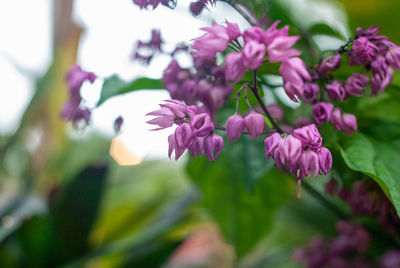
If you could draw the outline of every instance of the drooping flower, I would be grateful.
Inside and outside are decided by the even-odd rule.
[[[339,100],[343,101],[344,100],[346,96],[346,92],[344,87],[342,83],[335,80],[333,82],[327,85],[326,84],[326,88],[329,98],[333,100]]]
[[[286,92],[290,99],[297,102],[302,97],[303,93],[303,87],[304,83],[311,80],[311,77],[304,63],[301,59],[297,57],[293,57],[286,61],[281,64],[279,71],[283,78],[285,92]]]
[[[329,71],[333,71],[337,69],[340,65],[341,61],[341,56],[338,52],[337,54],[329,56],[323,59],[320,65],[318,70],[320,74],[325,74]]]
[[[330,119],[333,108],[333,104],[328,102],[317,102],[312,108],[313,117],[318,126],[322,125],[323,122],[331,120]]]
[[[320,89],[318,84],[308,82],[303,85],[303,99],[305,103],[310,104],[314,102]]]
[[[250,41],[246,43],[242,51],[242,55],[243,63],[246,68],[257,69],[262,63],[264,59],[265,53],[265,48],[264,44],[251,40]]]
[[[345,90],[347,94],[352,96],[359,97],[363,95],[365,90],[366,85],[369,83],[369,77],[363,74],[359,73],[354,73],[345,81],[344,86]]]
[[[323,147],[322,147],[318,149],[317,148],[317,152],[319,161],[319,166],[322,172],[322,174],[328,174],[332,166],[332,156],[330,152],[327,148]]]
[[[220,154],[222,150],[223,144],[223,138],[220,136],[214,133],[204,138],[204,152],[207,158],[208,159],[213,162],[217,159]]]
[[[265,124],[264,116],[260,114],[255,112],[250,112],[244,119],[244,123],[247,130],[250,136],[254,138],[258,137],[263,132]]]
[[[366,38],[364,37],[360,37],[353,41],[353,53],[355,53],[351,56],[357,58],[357,62],[359,62],[359,64],[364,64],[372,61],[376,59],[378,48]]]
[[[239,53],[231,53],[227,55],[225,59],[227,67],[226,70],[226,79],[233,82],[238,83],[242,78],[246,72],[247,70],[243,63],[243,60],[242,53],[237,52]]]
[[[301,141],[303,148],[307,148],[317,149],[321,147],[322,143],[322,138],[318,130],[314,124],[313,124],[298,128],[293,131],[293,136],[296,138]]]
[[[386,55],[386,59],[390,66],[395,69],[398,70],[400,70],[400,48],[399,46],[390,47]]]
[[[302,152],[302,145],[301,141],[291,135],[289,135],[284,138],[281,141],[279,145],[279,157],[281,162],[287,164],[295,163],[299,158]]]
[[[227,119],[226,126],[226,134],[228,141],[236,141],[241,135],[245,128],[245,122],[243,118],[238,114],[234,114]]]
[[[377,95],[381,94],[384,90],[391,82],[393,78],[394,73],[392,68],[389,67],[387,62],[385,58],[380,56],[377,59],[371,63],[371,71],[372,75],[371,86],[371,91],[373,95]]]

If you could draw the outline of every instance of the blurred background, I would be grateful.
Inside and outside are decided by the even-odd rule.
[[[316,234],[333,232],[333,215],[317,204],[305,193],[300,202],[295,197],[295,186],[289,181],[271,180],[255,189],[230,189],[231,177],[223,172],[223,166],[205,167],[198,163],[187,165],[187,156],[175,162],[167,158],[167,137],[170,131],[150,132],[144,114],[156,109],[161,101],[170,97],[165,90],[143,90],[112,98],[93,110],[91,124],[83,129],[76,129],[59,118],[60,110],[67,97],[66,72],[75,62],[99,77],[94,84],[84,83],[82,92],[86,105],[94,108],[99,100],[104,79],[115,74],[127,81],[139,77],[160,78],[170,59],[166,56],[156,57],[148,67],[132,60],[135,41],[149,39],[151,29],[160,29],[166,45],[172,47],[181,42],[188,42],[201,34],[200,28],[214,21],[222,22],[226,19],[239,24],[242,29],[249,28],[248,23],[223,1],[195,18],[188,11],[190,0],[178,0],[178,6],[173,10],[161,6],[153,11],[140,9],[129,0],[112,1],[108,0],[0,0],[0,261],[3,267],[230,267],[298,267],[290,260],[293,249],[303,244]],[[342,37],[350,37],[355,28],[380,25],[382,34],[387,35],[396,43],[400,43],[399,22],[394,21],[400,10],[400,1],[394,0],[371,1],[355,0],[284,0],[279,3],[287,15],[301,26],[322,21],[338,31]],[[338,48],[343,40],[326,36],[323,29],[314,38],[322,47]],[[117,136],[113,129],[114,120],[119,116],[125,118],[121,133]],[[189,66],[192,62],[184,56],[178,59],[182,66]],[[312,214],[326,215],[316,221]],[[226,214],[224,205],[233,207]],[[204,178],[199,183],[198,176],[200,172]]]

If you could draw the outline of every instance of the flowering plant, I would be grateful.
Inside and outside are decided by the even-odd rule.
[[[371,234],[353,217],[339,210],[309,184],[309,177],[325,176],[333,180],[327,186],[327,192],[338,195],[354,209],[354,213],[377,218],[380,226],[389,226],[386,231],[398,235],[399,219],[396,212],[400,211],[400,181],[397,176],[400,171],[400,156],[390,138],[397,137],[400,121],[397,114],[386,115],[382,107],[396,105],[398,85],[396,70],[400,70],[400,47],[380,33],[379,27],[357,28],[351,37],[341,37],[341,44],[333,50],[322,49],[313,37],[311,28],[305,28],[291,21],[281,14],[278,1],[264,1],[268,6],[266,13],[256,15],[257,10],[231,1],[222,1],[248,21],[244,27],[228,19],[223,23],[217,23],[201,28],[205,33],[186,44],[178,44],[172,52],[165,51],[160,31],[153,30],[149,42],[138,41],[132,58],[149,65],[153,58],[162,53],[172,57],[163,74],[162,85],[172,97],[160,104],[160,108],[146,115],[153,117],[147,122],[158,130],[175,127],[168,139],[168,156],[179,159],[187,150],[192,157],[187,163],[187,171],[203,192],[204,201],[229,241],[233,243],[239,256],[244,255],[265,232],[265,227],[256,222],[251,239],[243,238],[231,231],[227,220],[238,208],[229,206],[231,201],[245,200],[242,210],[249,220],[261,221],[251,214],[252,208],[283,201],[290,196],[290,177],[297,181],[297,195],[299,198],[302,182],[311,194],[341,217],[337,225],[338,238],[332,240],[316,239],[306,248],[298,249],[294,255],[295,259],[312,267],[368,267],[367,254]],[[89,124],[91,111],[82,105],[79,90],[84,80],[94,81],[95,75],[75,65],[67,75],[70,97],[60,116],[75,123],[83,120]],[[115,87],[109,82],[119,78],[114,77],[104,82],[99,105],[112,96],[139,89],[144,81],[148,82],[146,88],[160,88],[160,81],[138,80]],[[398,241],[390,241],[390,245],[381,253],[379,262],[385,267],[397,267],[386,264],[396,258],[399,265]],[[133,3],[141,8],[159,8],[159,4],[172,8],[176,6],[176,1],[134,0]],[[200,0],[190,4],[190,12],[196,17],[207,7],[213,9],[217,1]],[[192,68],[183,68],[175,57],[177,53],[187,53],[193,60]],[[242,223],[232,215],[235,228],[240,229]],[[260,197],[275,191],[279,194],[273,198]],[[115,125],[119,131],[122,122],[120,117]],[[312,253],[317,250],[321,251],[317,259]],[[220,206],[212,206],[212,202],[219,202]],[[260,219],[270,221],[270,215]],[[381,187],[371,184],[373,180]],[[339,182],[344,188],[339,190]],[[374,199],[369,194],[380,197]]]

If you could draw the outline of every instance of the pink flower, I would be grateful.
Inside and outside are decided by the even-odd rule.
[[[258,137],[263,132],[265,124],[264,117],[264,116],[260,114],[255,112],[250,112],[244,119],[244,123],[247,130],[250,136],[254,138]]]
[[[343,101],[344,100],[346,96],[346,92],[344,87],[343,84],[335,80],[333,82],[327,85],[326,86],[327,92],[330,99],[335,100],[339,100]]]
[[[245,73],[246,73],[247,69],[244,65],[243,62],[242,54],[240,53],[231,53],[227,55],[225,59],[227,68],[226,69],[226,79],[234,82],[237,83],[241,80]]]
[[[303,93],[302,94],[303,99],[305,103],[310,104],[314,102],[320,89],[317,83],[311,83],[307,82],[309,83],[305,83],[302,89]]]
[[[319,161],[317,153],[313,151],[308,149],[308,150],[303,151],[300,156],[298,162],[298,166],[300,170],[300,176],[298,176],[299,179],[311,176],[314,172],[314,176],[317,176],[319,172]]]
[[[264,39],[263,40],[265,45],[268,46],[275,40],[275,38],[283,36],[288,36],[289,28],[289,26],[287,25],[283,27],[284,28],[278,30],[277,27],[280,21],[276,21],[269,27],[264,35]]]
[[[279,145],[279,157],[281,162],[286,164],[295,163],[299,158],[302,152],[302,145],[301,141],[294,137],[290,135],[288,135],[288,136],[281,140],[281,141]]]
[[[276,153],[276,150],[278,150],[280,142],[281,142],[282,138],[280,134],[276,133],[273,134],[265,139],[264,142],[266,154],[265,152],[265,155],[268,160],[271,157],[275,157]]]
[[[264,44],[256,42],[257,41],[250,40],[250,41],[246,43],[242,51],[243,61],[244,66],[248,68],[255,69],[257,69],[262,63],[264,59],[265,53],[265,48]]]
[[[360,64],[364,64],[371,61],[375,60],[378,48],[366,38],[364,37],[360,37],[353,41],[353,56],[357,58],[357,60]]]
[[[303,88],[304,82],[311,80],[311,77],[304,63],[301,59],[297,57],[293,57],[286,61],[281,64],[279,71],[283,78],[285,92],[286,92],[290,99],[297,102],[301,98],[303,97]]]
[[[357,132],[357,121],[356,117],[352,114],[341,114],[340,108],[335,108],[332,113],[330,120],[330,122],[334,125],[337,130],[344,131],[349,135],[353,134],[351,132],[352,130],[356,132]]]
[[[192,116],[190,119],[190,125],[193,130],[198,137],[203,137],[207,135],[212,131],[216,128],[215,127],[208,113],[203,113]]]
[[[263,43],[264,35],[264,31],[260,28],[255,26],[246,30],[243,34],[243,38],[246,44],[247,43],[250,41],[254,41],[258,43]]]
[[[317,102],[312,108],[313,116],[314,120],[317,124],[318,125],[323,125],[321,124],[325,121],[329,121],[331,117],[331,114],[333,109],[333,105],[332,103],[324,102]]]
[[[303,148],[307,148],[316,149],[320,148],[322,144],[322,138],[318,130],[314,124],[312,124],[299,128],[295,129],[293,132],[293,136],[299,140],[300,140],[303,146]]]
[[[241,34],[238,24],[234,23],[231,23],[226,20],[227,21],[225,21],[227,25],[226,30],[228,34],[230,41],[235,40],[242,35]]]
[[[223,144],[223,139],[222,137],[215,134],[212,134],[204,138],[204,152],[207,158],[208,159],[213,162],[217,159],[220,154],[222,150]]]
[[[319,73],[324,74],[325,74],[329,71],[333,71],[337,69],[340,65],[341,61],[341,56],[338,52],[337,54],[329,56],[323,59],[320,65],[319,66]]]
[[[245,128],[245,123],[243,118],[238,114],[234,114],[227,119],[226,126],[226,135],[228,140],[231,141],[236,141],[241,135]]]
[[[332,156],[330,152],[327,148],[323,147],[322,147],[317,150],[317,151],[319,162],[319,166],[322,172],[322,174],[328,174],[332,166]]]
[[[268,51],[268,60],[271,62],[282,62],[287,60],[290,58],[296,56],[298,56],[302,53],[298,50],[290,48],[298,41],[299,37],[297,36],[280,36],[276,38],[268,45],[267,49]]]
[[[400,70],[400,47],[398,46],[393,46],[395,47],[391,47],[386,55],[386,59],[390,66],[397,70]]]
[[[354,73],[348,78],[347,79],[344,84],[345,90],[347,94],[352,96],[359,97],[363,95],[365,90],[365,88],[369,81],[369,77],[363,74],[359,73]]]
[[[189,153],[194,157],[201,156],[199,155],[203,154],[204,138],[205,137],[196,137],[194,140],[194,142],[188,148]]]
[[[230,37],[225,27],[217,24],[213,23],[213,25],[209,27],[204,27],[200,29],[208,32],[200,37],[194,40],[192,48],[198,50],[193,55],[203,58],[210,58],[210,59],[215,57],[217,52],[224,51],[227,47],[230,40]]]

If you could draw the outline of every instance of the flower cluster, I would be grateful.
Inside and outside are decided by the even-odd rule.
[[[331,240],[324,239],[319,237],[312,240],[308,246],[297,249],[294,253],[293,257],[295,261],[305,264],[310,268],[337,267],[349,267],[366,268],[370,267],[369,262],[361,254],[367,251],[371,239],[369,234],[359,223],[348,221],[341,221],[336,224],[336,230],[339,236]]]
[[[82,84],[86,81],[90,81],[92,84],[96,78],[95,74],[89,72],[83,71],[79,65],[75,65],[71,67],[66,76],[66,78],[69,88],[69,100],[65,103],[61,112],[61,117],[65,120],[71,121],[75,124],[83,119],[86,124],[90,121],[91,111],[87,107],[83,107],[82,102],[80,91]]]
[[[195,104],[200,101],[204,105],[203,109],[212,115],[220,108],[221,108],[233,91],[233,87],[225,80],[225,68],[220,66],[216,66],[214,60],[210,60],[194,57],[194,66],[193,70],[181,68],[176,60],[172,60],[164,72],[163,77],[163,82],[165,87],[169,92],[172,98],[175,99],[184,101],[189,105]]]
[[[279,134],[275,133],[264,140],[267,160],[271,157],[275,160],[275,165],[281,170],[284,164],[286,171],[290,172],[299,179],[311,176],[311,175],[326,174],[330,171],[332,164],[332,157],[330,151],[326,148],[322,146],[322,139],[317,129],[314,124],[295,129],[292,135],[287,135],[283,137]]]
[[[199,156],[203,154],[211,161],[215,161],[218,157],[223,147],[223,138],[213,133],[215,127],[210,117],[207,113],[200,113],[195,105],[188,106],[177,100],[166,100],[164,104],[160,104],[161,109],[149,113],[146,115],[155,116],[157,117],[147,122],[159,127],[153,130],[161,130],[177,124],[174,134],[168,136],[169,148],[168,154],[170,158],[172,154],[175,150],[175,159],[177,159],[185,152],[186,148],[192,156]]]
[[[312,111],[314,120],[319,127],[322,123],[326,121],[332,123],[335,127],[337,129],[345,132],[349,135],[351,135],[351,131],[357,131],[357,121],[356,117],[352,114],[342,113],[339,107],[334,108],[333,104],[328,102],[318,102],[312,107]]]

